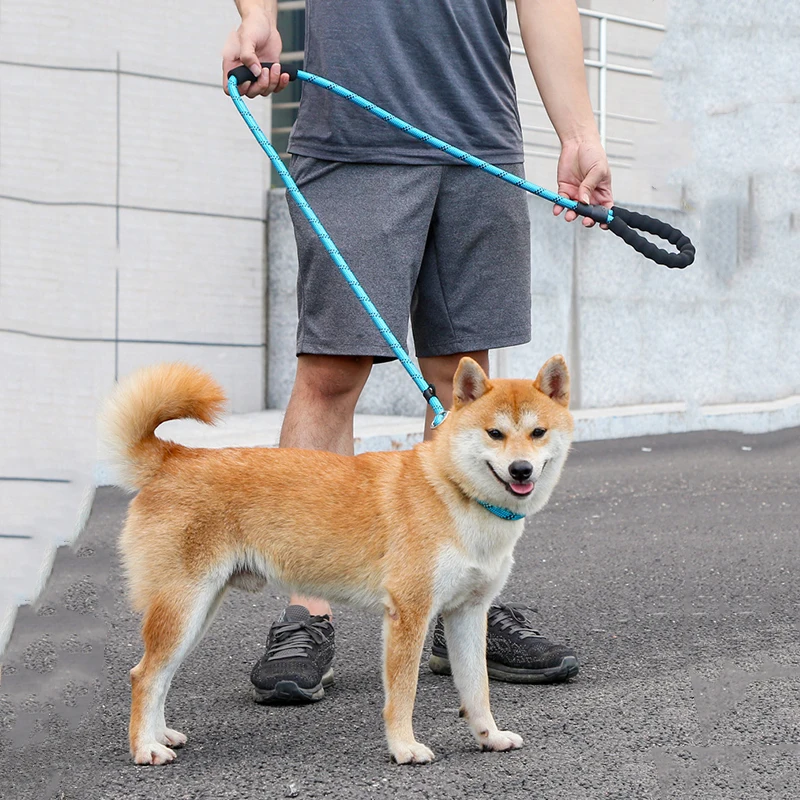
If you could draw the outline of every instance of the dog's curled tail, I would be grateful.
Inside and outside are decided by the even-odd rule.
[[[227,399],[222,389],[211,376],[196,367],[182,363],[169,363],[144,368],[123,379],[114,389],[101,412],[99,423],[101,447],[113,465],[117,484],[131,490],[141,488],[156,474],[169,450],[177,446],[158,438],[154,432],[161,423],[172,419],[192,418],[212,425],[224,408]]]

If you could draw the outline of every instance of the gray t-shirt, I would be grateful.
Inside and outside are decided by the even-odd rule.
[[[506,164],[523,162],[522,138],[506,28],[507,20],[506,0],[306,0],[305,69],[347,87],[404,120],[483,159]],[[301,103],[289,143],[290,153],[330,160],[370,163],[418,164],[431,163],[457,164],[457,160],[405,134],[350,102],[314,85],[303,84]]]

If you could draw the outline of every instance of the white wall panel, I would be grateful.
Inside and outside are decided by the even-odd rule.
[[[264,219],[264,191],[269,162],[250,133],[232,102],[217,86],[197,86],[122,75],[120,90],[120,198],[121,204],[150,208],[172,209]],[[249,101],[253,112],[259,120],[264,115],[265,100]]]
[[[114,375],[114,343],[53,340],[0,332],[0,374],[3,378],[0,399],[0,475],[44,478],[72,476],[76,480],[89,475],[95,449],[95,417],[101,399],[112,388]]]
[[[0,107],[2,111],[0,159],[0,193],[34,200],[70,202],[114,203],[116,190],[116,116],[115,75],[101,73],[48,70],[0,64]]]
[[[20,330],[39,335],[99,338],[113,338],[115,334],[116,272],[119,256],[116,244],[116,213],[113,207],[45,206],[0,199],[0,327]]]
[[[222,86],[221,53],[224,40],[228,32],[237,26],[239,17],[233,2],[212,2],[190,3],[185,0],[169,0],[156,5],[141,0],[120,5],[117,18],[119,30],[116,35],[123,58],[123,67],[127,70],[213,84]]]
[[[157,361],[183,359],[205,366],[225,385],[234,411],[260,411],[265,397],[264,245],[264,190],[269,179],[268,163],[221,87],[220,54],[225,36],[238,17],[233,3],[169,1],[165,4],[36,0],[0,0],[0,479],[0,534],[33,536],[5,547],[10,569],[0,568],[0,649],[5,638],[6,603],[29,597],[54,545],[74,535],[83,489],[92,479],[96,450],[96,411],[116,377]],[[263,122],[270,104],[261,99],[250,106]],[[159,343],[206,342],[205,346]]]
[[[120,296],[119,331],[122,339],[169,340],[257,345],[264,343],[264,225],[259,222],[220,218],[123,210],[120,216]]]
[[[234,413],[245,413],[264,409],[264,349],[260,347],[218,347],[176,344],[120,343],[119,348],[119,376],[123,377],[139,368],[157,363],[181,361],[198,366],[210,372],[224,388],[229,400],[227,410]]]
[[[121,9],[126,5],[120,0],[105,0],[101,5],[91,0],[71,0],[67,3],[56,0],[2,0],[2,13],[0,17],[0,49],[3,59],[42,65],[115,69]],[[31,75],[31,90],[35,94],[37,80]],[[139,13],[145,13],[146,9],[139,5]]]

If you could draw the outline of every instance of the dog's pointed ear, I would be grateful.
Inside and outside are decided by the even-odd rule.
[[[569,405],[570,380],[567,365],[562,355],[556,355],[551,358],[543,365],[534,383],[534,387],[558,403],[566,407]]]
[[[463,357],[460,362],[455,374],[453,386],[453,404],[456,409],[467,405],[482,396],[489,388],[488,378],[478,363],[469,357]]]

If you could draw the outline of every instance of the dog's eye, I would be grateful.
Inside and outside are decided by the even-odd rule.
[[[490,438],[496,440],[501,440],[504,438],[504,434],[500,430],[496,429],[490,429],[486,431]]]
[[[532,438],[541,438],[547,433],[546,429],[542,428],[535,428],[531,433]]]

